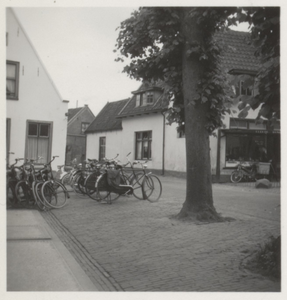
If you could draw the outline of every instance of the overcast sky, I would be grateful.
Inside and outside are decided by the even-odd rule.
[[[127,8],[119,7],[101,8],[103,7],[93,7],[91,8],[14,8],[15,13],[27,34],[64,100],[70,100],[69,108],[76,107],[78,100],[78,106],[82,106],[87,103],[94,113],[97,114],[107,101],[114,101],[124,99],[130,97],[132,91],[136,90],[139,86],[140,82],[130,79],[122,70],[125,64],[113,61],[118,56],[114,52],[118,31],[114,30],[120,25],[120,22],[128,18],[137,7],[131,7]]]
[[[45,7],[23,8],[13,7],[14,11],[36,50],[61,95],[64,100],[69,100],[69,108],[80,107],[87,103],[96,116],[106,103],[131,97],[131,92],[137,89],[140,85],[139,81],[131,80],[122,70],[126,63],[114,62],[117,54],[113,52],[118,34],[117,28],[122,21],[130,17],[132,12],[139,7],[113,7],[92,7],[86,8],[76,7],[72,8],[66,7],[59,8]]]

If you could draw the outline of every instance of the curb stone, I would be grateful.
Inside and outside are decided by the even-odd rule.
[[[124,291],[124,289],[117,283],[115,279],[106,272],[104,268],[93,259],[83,246],[56,217],[50,210],[46,212],[41,212],[41,214],[45,220],[49,225],[55,232],[59,238],[70,252],[83,269],[88,276],[92,281],[99,289],[99,291]]]

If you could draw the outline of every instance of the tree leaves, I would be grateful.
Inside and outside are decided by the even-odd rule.
[[[119,35],[117,40],[116,49],[122,55],[115,60],[123,62],[123,57],[130,57],[132,60],[130,64],[124,67],[124,71],[131,77],[140,80],[161,80],[165,82],[166,88],[172,96],[174,108],[180,107],[183,103],[182,78],[182,63],[183,47],[186,41],[182,33],[182,12],[188,10],[190,18],[195,18],[201,29],[201,35],[205,37],[204,42],[200,44],[194,40],[184,55],[199,61],[204,72],[198,83],[196,96],[189,102],[193,105],[209,105],[209,110],[207,117],[207,127],[209,131],[223,125],[222,116],[230,112],[230,106],[235,96],[231,86],[238,86],[238,83],[243,82],[242,89],[257,89],[257,95],[244,96],[240,98],[239,109],[241,110],[240,117],[247,117],[249,109],[256,109],[262,105],[259,117],[271,118],[280,117],[280,10],[276,7],[159,7],[144,7],[132,13],[131,17],[123,21],[119,28]],[[214,32],[237,22],[248,22],[251,26],[251,42],[256,48],[255,54],[259,57],[262,64],[256,78],[245,75],[235,77],[228,81],[229,76],[220,64],[220,56],[223,45],[213,38]],[[170,120],[180,123],[184,121],[184,108],[179,110],[175,109],[171,115],[175,115]]]

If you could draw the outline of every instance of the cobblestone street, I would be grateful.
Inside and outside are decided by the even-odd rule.
[[[271,235],[276,236],[280,234],[280,188],[275,188],[268,190],[257,190],[252,187],[233,186],[215,184],[213,188],[215,208],[226,217],[232,217],[236,221],[230,222],[197,225],[192,223],[180,222],[170,218],[180,211],[184,200],[185,180],[168,177],[160,177],[163,184],[163,195],[158,203],[151,203],[137,200],[133,197],[121,197],[111,205],[98,203],[85,196],[81,196],[71,193],[71,199],[65,208],[51,211],[42,215],[92,280],[105,291],[246,291],[253,292],[280,291],[280,283],[268,279],[260,275],[252,273],[244,269],[241,265],[258,245],[266,242]]]

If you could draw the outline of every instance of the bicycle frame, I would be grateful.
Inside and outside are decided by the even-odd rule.
[[[255,179],[256,173],[257,175],[256,163],[252,164],[249,168],[242,165],[241,161],[236,169],[240,172],[242,172],[243,176],[248,177],[250,179]]]

